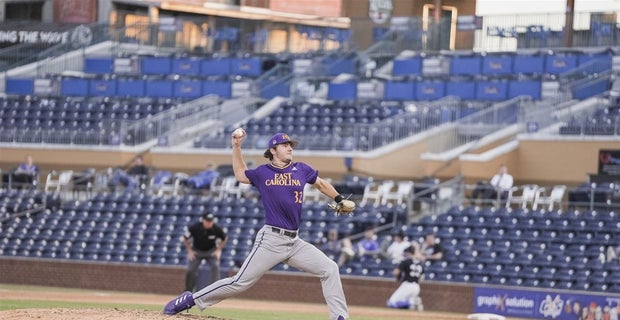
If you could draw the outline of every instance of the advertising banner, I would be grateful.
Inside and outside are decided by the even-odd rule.
[[[474,313],[489,313],[512,317],[539,319],[573,320],[586,319],[618,319],[618,314],[620,310],[620,295],[593,295],[538,291],[515,290],[490,288],[476,288],[474,299]]]
[[[620,150],[599,150],[598,173],[599,175],[616,176],[620,177]]]

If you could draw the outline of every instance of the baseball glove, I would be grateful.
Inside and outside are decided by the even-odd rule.
[[[352,201],[347,199],[344,199],[337,203],[332,203],[328,204],[328,207],[333,210],[336,214],[337,215],[347,214],[352,215],[352,213],[355,209],[356,208],[356,204]]]

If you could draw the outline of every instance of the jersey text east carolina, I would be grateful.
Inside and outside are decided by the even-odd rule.
[[[293,162],[282,168],[267,164],[261,165],[254,169],[245,170],[246,175],[252,184],[260,190],[261,198],[265,212],[265,224],[291,230],[297,230],[300,225],[304,187],[306,183],[314,184],[318,176],[318,172],[305,163],[299,162]]]

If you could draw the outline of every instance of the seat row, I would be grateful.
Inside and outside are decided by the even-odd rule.
[[[80,211],[58,211],[48,210],[38,215],[21,219],[13,219],[10,224],[3,223],[3,232],[6,236],[0,244],[0,251],[3,255],[42,258],[74,259],[104,262],[122,262],[156,264],[182,264],[185,260],[180,237],[183,226],[167,224],[164,218],[152,213],[141,216],[136,212],[137,221],[131,222],[121,221],[120,226],[110,220],[111,215],[106,213],[89,215]],[[530,239],[526,237],[518,241],[506,237],[496,240],[440,236],[446,251],[445,260],[438,263],[427,262],[429,279],[440,281],[459,281],[475,283],[520,283],[527,286],[532,281],[558,288],[571,286],[584,287],[586,282],[591,290],[617,286],[615,274],[620,275],[620,268],[614,269],[612,263],[601,264],[597,256],[604,247],[584,244],[579,242],[567,243]],[[261,225],[259,221],[241,220],[237,217],[223,218],[219,220],[230,236],[230,243],[225,252],[224,260],[227,265],[234,265],[235,261],[242,259],[251,247],[253,236]],[[367,261],[362,264],[355,261],[341,268],[343,273],[353,275],[389,277],[392,265],[387,265],[382,261]],[[355,225],[356,221],[352,218],[337,224],[326,221],[310,221],[302,226],[300,231],[305,239],[312,240],[324,236],[324,231],[344,225]],[[566,282],[561,276],[569,270],[581,274],[589,272],[582,281],[576,278]],[[197,221],[199,214],[187,216],[171,215],[188,222]],[[597,280],[598,271],[607,271],[603,283]],[[557,268],[548,278],[543,278],[549,268]],[[407,230],[414,230],[423,225],[411,225]],[[537,268],[536,277],[531,276],[533,268]],[[459,227],[458,219],[454,219],[454,228]],[[520,265],[520,270],[514,270],[513,265]],[[282,270],[290,271],[285,266],[281,266]],[[463,211],[476,211],[469,208]],[[134,217],[133,213],[124,216]],[[59,239],[50,236],[59,235]],[[53,223],[58,218],[59,224]],[[382,215],[387,218],[387,212]]]
[[[559,128],[559,133],[562,135],[620,135],[620,105],[616,105],[593,111],[590,115],[581,118],[573,117]]]
[[[434,232],[439,239],[444,250],[444,260],[426,263],[428,280],[522,286],[536,285],[547,288],[599,291],[614,290],[620,291],[620,264],[615,260],[607,259],[608,247],[617,245],[620,234],[618,230],[619,217],[612,211],[599,212],[595,211],[582,212],[575,210],[565,212],[557,210],[553,211],[503,208],[471,207],[454,207],[439,215],[425,217],[417,223],[412,224],[403,229],[410,239],[416,239],[429,232]]]
[[[549,74],[555,75],[560,74],[595,61],[601,61],[604,67],[610,67],[612,58],[616,53],[609,50],[597,52],[559,52],[543,51],[533,54],[511,54],[503,53],[491,54],[487,53],[459,54],[452,55],[426,56],[411,55],[405,52],[395,58],[392,74],[396,76],[424,75],[424,60],[449,60],[449,74],[461,76],[465,75],[472,76],[482,75],[491,76],[522,74],[532,74],[536,75]]]

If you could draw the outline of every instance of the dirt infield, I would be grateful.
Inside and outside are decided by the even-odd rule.
[[[112,320],[128,320],[132,319],[137,320],[171,320],[170,316],[163,315],[153,311],[125,310],[119,309],[108,309],[88,308],[82,309],[56,308],[54,309],[22,309],[6,311],[0,311],[0,318],[10,320],[34,319],[69,320]],[[181,314],[174,319],[209,319],[224,320],[226,319],[207,316],[199,316],[188,314]]]
[[[155,305],[163,306],[171,297],[159,295],[88,291],[80,291],[61,289],[57,291],[53,289],[35,291],[28,289],[0,288],[0,300],[19,300],[83,302],[87,303],[128,304]],[[115,308],[82,308],[76,309],[66,308],[40,309],[20,309],[0,311],[0,319],[20,320],[31,319],[66,320],[143,320],[170,320],[171,318],[156,311],[140,310],[130,310]],[[314,312],[327,315],[325,304],[313,304],[230,299],[217,304],[217,308],[252,310],[264,310],[288,312]],[[433,312],[419,312],[404,310],[397,310],[355,306],[350,306],[350,312],[352,320],[357,316],[380,319],[412,319],[447,320],[466,319],[465,315]],[[225,319],[209,316],[207,310],[199,315],[194,315],[185,313],[175,316],[174,319],[204,319],[237,320],[242,319]]]

